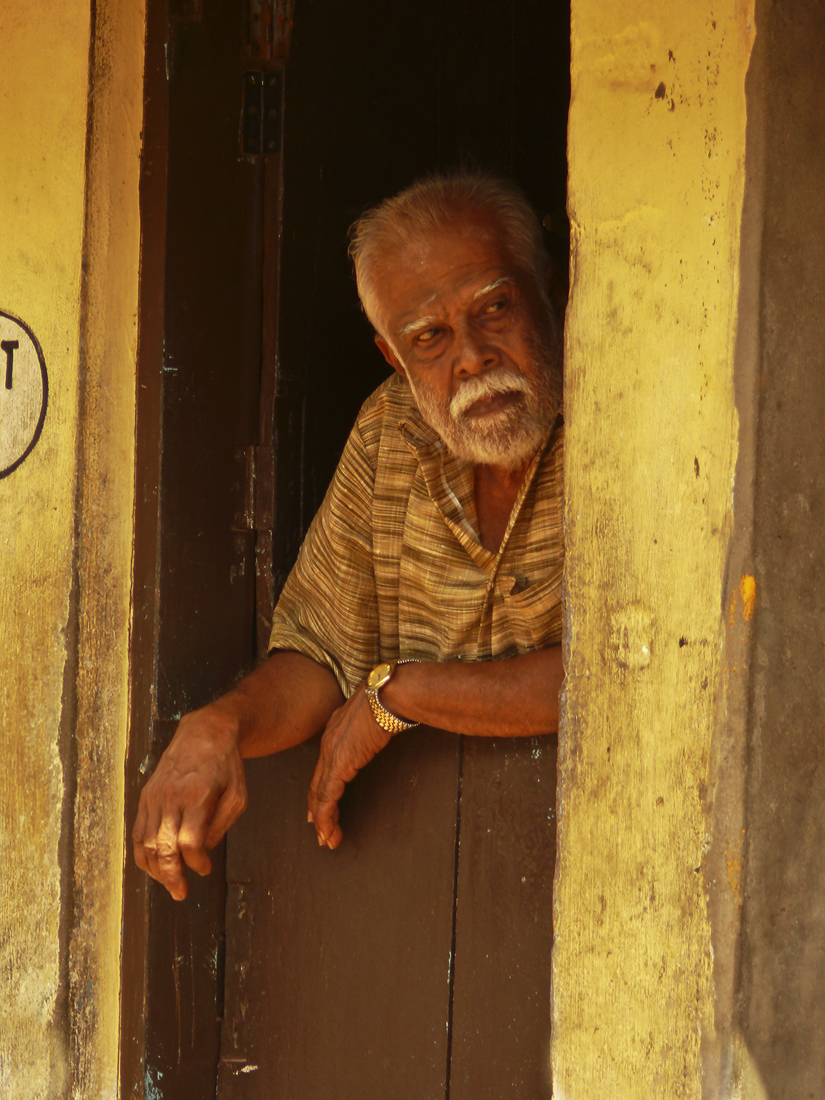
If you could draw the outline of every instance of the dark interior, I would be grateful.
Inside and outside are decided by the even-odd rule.
[[[431,170],[478,166],[517,180],[548,227],[547,244],[560,272],[566,272],[568,246],[565,215],[567,110],[569,99],[569,12],[567,3],[547,0],[386,2],[367,0],[351,5],[321,0],[297,0],[287,80],[284,163],[285,173],[280,352],[282,370],[307,385],[305,521],[319,503],[360,403],[387,374],[387,366],[372,345],[372,331],[360,310],[345,244],[348,226],[365,209]]]

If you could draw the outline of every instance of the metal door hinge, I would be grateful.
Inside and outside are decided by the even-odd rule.
[[[241,151],[244,155],[256,156],[278,154],[281,147],[282,72],[279,68],[264,70],[249,70],[244,75],[242,104]]]
[[[264,62],[283,61],[288,57],[293,18],[294,0],[247,0],[245,12],[245,32],[246,46],[245,53],[253,62],[258,61]]]
[[[274,518],[274,448],[270,446],[252,446],[235,451],[237,498],[238,503],[232,525],[232,530],[249,530],[260,531],[272,529]]]

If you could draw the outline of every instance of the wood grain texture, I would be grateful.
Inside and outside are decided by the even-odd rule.
[[[825,9],[814,0],[756,4],[764,68],[761,83],[749,82],[749,108],[761,99],[765,107],[764,222],[761,255],[761,352],[753,391],[759,401],[752,562],[757,598],[751,621],[753,652],[749,690],[746,837],[731,835],[727,860],[739,863],[743,928],[739,999],[743,1036],[770,1100],[791,1100],[825,1095],[825,833],[825,676],[825,542],[822,525],[825,508],[825,375],[822,350],[825,343],[822,270],[825,263],[825,139],[823,51],[825,47]],[[748,610],[740,597],[736,611],[739,626]]]
[[[550,976],[552,894],[555,854],[556,738],[545,737],[522,740],[465,738],[462,769],[450,1082],[449,1100],[549,1100]]]
[[[154,656],[144,647],[139,656],[153,671],[156,727],[168,737],[181,715],[228,689],[255,660],[254,533],[232,528],[239,503],[233,460],[236,451],[257,443],[261,340],[262,166],[238,157],[237,103],[243,68],[243,10],[237,5],[169,5],[165,32],[161,95],[168,97],[167,132],[163,337],[161,362],[140,364],[162,376],[161,409],[141,404],[141,413],[160,415],[162,425],[155,605],[157,631]],[[153,882],[150,893],[143,1040],[144,1076],[130,1086],[168,1100],[204,1100],[213,1096],[219,1055],[223,991],[223,930],[226,894],[221,850],[213,854],[213,873],[205,881],[191,875],[189,899],[178,906]],[[156,747],[156,759],[164,747],[165,736]]]

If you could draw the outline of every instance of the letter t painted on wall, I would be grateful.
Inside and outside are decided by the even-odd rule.
[[[6,365],[5,388],[11,391],[13,382],[13,363],[14,351],[19,348],[19,342],[16,340],[5,340],[0,342],[0,349],[6,353]]]

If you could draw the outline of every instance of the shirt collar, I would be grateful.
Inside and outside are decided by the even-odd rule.
[[[524,500],[533,482],[542,459],[562,422],[562,417],[560,412],[549,427],[526,473],[512,512],[498,555],[492,553],[480,545],[476,531],[477,521],[475,510],[473,464],[452,454],[441,437],[422,417],[411,391],[407,387],[408,405],[398,423],[399,433],[417,461],[431,499],[470,555],[483,567],[490,568],[502,556]]]

